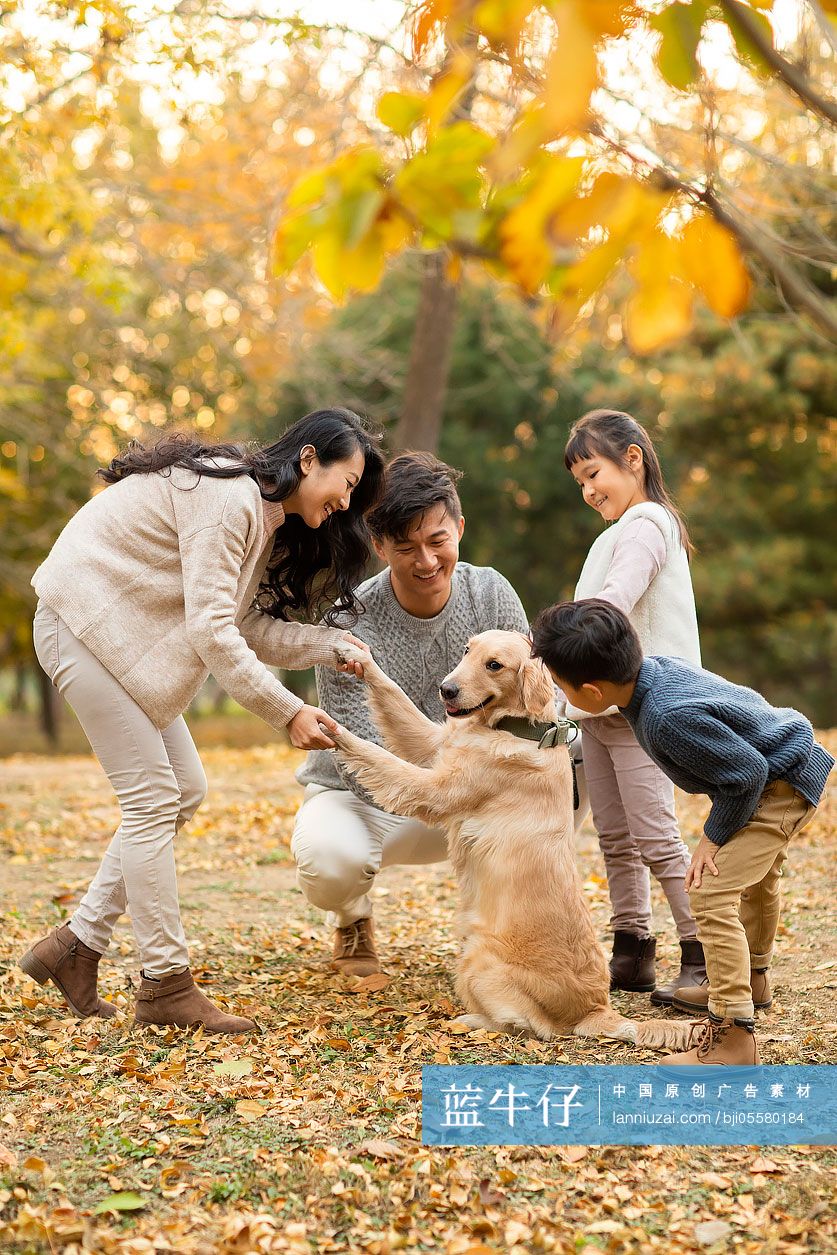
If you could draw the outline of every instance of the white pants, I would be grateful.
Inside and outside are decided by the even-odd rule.
[[[332,914],[335,926],[344,927],[373,913],[369,893],[377,873],[386,866],[438,863],[448,859],[445,832],[429,827],[416,819],[393,816],[360,799],[351,791],[310,784],[306,786],[303,803],[297,814],[291,842],[291,851],[297,865],[297,882],[310,903]],[[578,761],[577,770],[580,804],[575,813],[575,831],[579,828],[588,810],[587,794],[583,769]]]
[[[290,849],[296,862],[298,885],[312,905],[333,913],[335,926],[343,927],[372,914],[372,905],[368,895],[376,875],[384,866],[438,863],[447,859],[446,834],[415,819],[393,816],[360,799],[351,791],[310,784],[305,788],[304,800],[296,818]]]
[[[189,967],[188,951],[180,916],[173,845],[175,833],[195,812],[206,794],[206,780],[197,751],[182,715],[162,732],[53,610],[39,603],[34,622],[35,651],[43,669],[73,709],[119,800],[122,819],[95,877],[69,924],[74,934],[93,950],[104,953],[118,918],[128,909],[144,973],[158,978]]]

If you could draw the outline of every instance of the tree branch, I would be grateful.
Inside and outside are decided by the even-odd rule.
[[[760,259],[771,272],[781,291],[794,306],[805,311],[819,329],[837,342],[837,312],[798,271],[786,262],[778,249],[774,249],[766,240],[755,232],[747,221],[720,204],[712,193],[707,192],[701,198],[716,219],[730,230],[745,250]]]
[[[720,6],[729,19],[737,23],[748,39],[755,47],[763,59],[784,83],[808,108],[833,124],[837,126],[837,103],[819,94],[799,67],[785,58],[765,39],[763,31],[753,16],[753,11],[738,0],[719,0]]]
[[[53,249],[46,249],[36,241],[28,237],[14,224],[4,220],[0,220],[0,239],[6,240],[17,253],[43,260],[53,260],[63,255],[63,250],[59,248]]]
[[[634,153],[625,145],[609,137],[600,125],[591,130],[610,147],[628,158],[633,164],[644,166],[663,188],[679,191],[694,203],[704,205],[718,222],[729,229],[744,251],[759,259],[768,269],[785,297],[794,307],[805,312],[824,334],[837,342],[837,310],[782,257],[780,248],[775,248],[752,228],[747,220],[740,216],[730,207],[723,205],[711,189],[691,184],[660,163],[656,164]]]
[[[379,51],[384,50],[391,52],[412,69],[417,69],[415,63],[409,55],[385,38],[368,33],[343,24],[335,23],[309,23],[296,16],[276,16],[257,11],[242,13],[234,13],[218,8],[211,11],[210,16],[229,23],[242,24],[250,22],[276,26],[283,26],[298,33],[303,38],[307,35],[318,35],[329,34],[350,35],[362,40]]]
[[[822,34],[831,47],[834,52],[837,53],[837,35],[832,24],[819,3],[815,0],[808,0],[809,7],[813,12]]]

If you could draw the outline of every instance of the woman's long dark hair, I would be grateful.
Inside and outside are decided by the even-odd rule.
[[[564,458],[566,468],[571,471],[574,463],[600,455],[627,469],[627,450],[631,444],[638,446],[643,453],[644,489],[649,499],[662,505],[668,510],[677,525],[682,545],[689,558],[694,550],[685,521],[666,488],[660,463],[649,434],[643,426],[627,413],[606,409],[596,409],[584,414],[571,428]]]
[[[150,447],[134,442],[98,474],[110,485],[134,474],[169,471],[175,466],[193,470],[198,477],[231,478],[247,474],[258,483],[263,499],[282,503],[301,483],[300,452],[307,444],[314,447],[318,459],[324,466],[349,458],[359,448],[364,455],[364,471],[351,495],[349,509],[333,513],[318,529],[308,527],[299,515],[288,515],[277,531],[272,556],[257,596],[258,607],[275,618],[288,619],[293,611],[332,625],[340,614],[354,624],[363,608],[353,591],[364,576],[370,553],[370,539],[364,516],[377,502],[382,488],[383,462],[379,435],[370,431],[359,417],[349,409],[333,408],[314,411],[293,424],[278,441],[259,450],[236,444],[205,445],[187,435],[171,433]]]

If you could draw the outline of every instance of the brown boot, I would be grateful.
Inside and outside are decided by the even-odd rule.
[[[672,1007],[690,1013],[708,1011],[709,988],[708,979],[699,986],[678,988],[671,1002]],[[754,1005],[756,1010],[768,1010],[772,1004],[772,997],[767,969],[754,969],[751,973],[751,987]]]
[[[681,940],[681,966],[678,974],[669,984],[655,989],[651,994],[650,1003],[659,1006],[672,1006],[675,997],[680,991],[705,986],[709,990],[702,943],[697,939]],[[707,1000],[703,1005],[704,1009],[708,1006],[708,991]]]
[[[337,928],[334,937],[333,957],[330,964],[334,970],[351,975],[364,976],[380,972],[381,968],[378,955],[375,947],[373,922],[371,917],[364,917],[347,926]]]
[[[655,988],[655,970],[656,940],[653,936],[643,937],[617,929],[614,933],[612,955],[609,966],[610,972],[610,989],[637,992],[652,992]]]
[[[752,1020],[715,1017],[710,1011],[708,1019],[693,1023],[689,1041],[695,1044],[685,1052],[666,1055],[660,1061],[660,1066],[671,1065],[699,1066],[704,1065],[733,1066],[755,1066],[760,1063],[760,1059]]]
[[[252,1020],[227,1014],[214,1005],[196,986],[191,973],[188,969],[184,972],[172,974],[157,980],[147,978],[143,973],[136,1001],[135,1024],[172,1025],[183,1028],[203,1025],[207,1032],[229,1034],[255,1031],[258,1027]]]
[[[88,947],[77,938],[67,924],[56,928],[24,954],[19,961],[19,967],[42,986],[51,981],[59,990],[77,1018],[83,1019],[94,1015],[108,1020],[117,1014],[117,1008],[99,998],[97,991],[98,966],[101,954]]]

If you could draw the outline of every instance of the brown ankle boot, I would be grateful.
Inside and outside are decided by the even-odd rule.
[[[191,972],[187,968],[185,972],[172,974],[158,980],[150,979],[143,974],[136,1002],[135,1024],[172,1025],[183,1028],[203,1025],[208,1033],[220,1033],[229,1034],[255,1031],[258,1027],[252,1020],[227,1014],[214,1005],[195,985]]]
[[[752,1020],[747,1020],[717,1017],[710,1013],[707,1019],[693,1023],[689,1041],[695,1044],[685,1052],[666,1055],[659,1061],[661,1065],[682,1065],[755,1066],[760,1063],[760,1059]]]
[[[24,954],[19,961],[19,967],[42,986],[51,981],[59,990],[77,1018],[83,1019],[94,1015],[108,1020],[117,1014],[117,1008],[99,998],[97,991],[98,966],[101,954],[88,947],[77,938],[67,924],[56,928]]]
[[[709,987],[708,977],[700,986],[678,988],[670,1004],[675,1008],[693,1014],[708,1011]],[[768,1010],[772,1004],[772,997],[767,969],[754,969],[751,973],[751,988],[755,1010]]]
[[[659,1006],[671,1006],[676,995],[685,990],[705,986],[707,991],[706,1001],[702,1004],[704,1008],[708,1007],[708,983],[703,948],[701,942],[696,939],[680,941],[681,957],[681,966],[678,974],[669,984],[655,989],[651,994],[650,1003]]]
[[[635,992],[652,992],[655,988],[655,970],[656,938],[649,936],[645,938],[618,929],[614,933],[612,956],[610,962],[610,990],[618,989]]]
[[[338,927],[335,932],[331,966],[334,970],[351,975],[364,976],[380,972],[381,968],[374,941],[374,929],[371,917],[364,917],[345,927]]]

